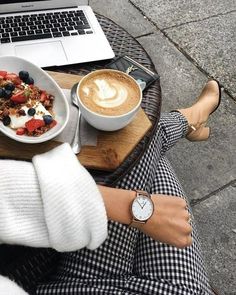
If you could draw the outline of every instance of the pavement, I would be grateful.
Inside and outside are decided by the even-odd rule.
[[[152,59],[161,78],[162,95],[163,99],[162,112],[190,105],[198,95],[206,81],[211,77],[216,78],[224,89],[221,106],[211,117],[209,123],[212,129],[212,135],[207,142],[190,143],[184,139],[168,153],[168,157],[172,164],[183,186],[192,206],[200,237],[210,280],[217,289],[221,295],[236,295],[236,65],[236,0],[230,0],[174,0],[170,1],[162,0],[90,0],[89,3],[94,11],[110,18],[125,29],[141,43]]]

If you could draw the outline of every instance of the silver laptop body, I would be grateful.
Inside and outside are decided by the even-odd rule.
[[[0,0],[0,56],[12,55],[24,58],[36,64],[41,67],[54,66],[86,62],[113,58],[114,54],[109,43],[104,34],[91,8],[87,5],[87,1],[81,0],[49,0],[38,1],[12,0],[4,1]]]

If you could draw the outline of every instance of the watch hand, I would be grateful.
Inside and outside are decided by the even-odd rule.
[[[145,202],[142,207],[142,210],[146,204],[146,202]]]
[[[141,208],[142,208],[142,206],[139,202],[138,199],[137,201]]]

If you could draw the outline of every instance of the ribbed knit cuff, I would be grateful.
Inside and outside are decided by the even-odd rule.
[[[10,160],[0,160],[0,241],[3,243],[23,245],[34,247],[49,247],[48,232],[44,217],[43,208],[38,181],[33,165],[27,162]]]
[[[93,179],[86,169],[81,165],[68,144],[62,144],[62,145],[45,154],[40,155],[33,157],[33,163],[38,176],[43,203],[45,218],[48,229],[51,246],[59,251],[71,251],[86,247],[93,249],[97,247],[103,242],[107,235],[107,219],[105,209],[101,195]]]
[[[0,294],[3,295],[28,295],[28,293],[27,293],[12,281],[6,277],[0,276]]]

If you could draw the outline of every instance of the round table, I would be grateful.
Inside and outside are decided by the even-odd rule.
[[[160,116],[161,104],[161,93],[160,82],[158,79],[144,91],[143,94],[142,107],[152,123],[152,127],[120,166],[115,171],[111,172],[89,170],[97,182],[102,183],[106,185],[113,186],[129,172],[137,163],[149,144],[157,128]],[[96,15],[111,46],[115,53],[116,57],[118,56],[127,55],[152,71],[156,72],[155,67],[146,51],[137,40],[128,33],[122,28],[111,20],[101,15]],[[106,68],[106,65],[111,62],[110,60],[108,61],[103,61],[80,64],[76,64],[60,67],[52,67],[50,70],[74,74],[84,75],[94,70],[99,69]]]
[[[34,248],[15,246],[11,246],[1,245],[0,261],[1,259],[0,273],[14,279],[19,283],[23,283],[25,287],[29,290],[42,275],[47,273],[58,258],[56,252],[50,249],[43,249],[39,250]],[[105,183],[106,185],[113,186],[133,168],[137,163],[149,144],[157,128],[160,115],[161,103],[161,90],[159,81],[157,80],[144,91],[143,96],[142,107],[152,123],[152,127],[127,158],[115,171],[111,172],[91,171],[96,181]],[[114,51],[116,56],[127,55],[154,72],[156,72],[155,68],[150,58],[142,46],[129,34],[126,31],[109,19],[97,14],[98,19]],[[110,61],[104,61],[50,68],[51,70],[75,74],[84,75],[93,70],[98,69],[105,68]],[[41,264],[40,268],[35,268],[33,272],[29,275],[28,270],[33,265],[38,265],[39,260]]]

